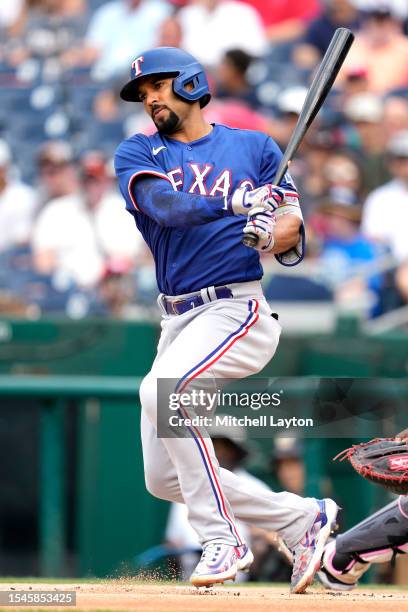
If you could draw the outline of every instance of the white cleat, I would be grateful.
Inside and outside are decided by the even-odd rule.
[[[200,560],[198,564],[190,578],[190,582],[195,586],[210,586],[217,583],[222,583],[228,580],[234,580],[238,571],[248,571],[250,566],[254,559],[252,553],[246,545],[242,545],[238,547],[221,543],[210,543],[204,549]]]
[[[247,545],[243,544],[237,548],[239,556],[238,563],[238,571],[248,572],[254,560],[253,554]]]

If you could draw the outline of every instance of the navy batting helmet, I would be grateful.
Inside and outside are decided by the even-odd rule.
[[[131,80],[122,88],[120,95],[123,100],[130,101],[140,101],[138,90],[138,80],[148,75],[161,74],[174,74],[173,85],[174,93],[187,101],[199,101],[201,109],[209,102],[211,97],[207,80],[203,67],[192,55],[180,49],[172,47],[158,47],[141,54],[131,64]],[[192,84],[192,89],[185,88],[188,83]]]

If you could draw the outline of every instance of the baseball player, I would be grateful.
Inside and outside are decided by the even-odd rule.
[[[179,49],[166,47],[149,50],[136,58],[131,65],[131,79],[120,92],[124,100],[141,103],[158,130],[151,136],[135,135],[120,143],[115,156],[115,168],[126,205],[153,254],[160,293],[158,303],[162,313],[162,332],[152,369],[142,382],[140,396],[142,408],[141,427],[146,487],[156,497],[187,504],[189,522],[197,533],[203,548],[202,557],[191,577],[193,585],[206,586],[234,578],[238,570],[248,569],[254,558],[236,526],[235,518],[267,530],[278,531],[295,556],[291,587],[293,593],[302,593],[312,581],[337,512],[335,501],[300,497],[291,493],[261,492],[251,488],[236,475],[218,466],[212,443],[202,428],[186,423],[184,437],[157,438],[157,384],[160,379],[177,379],[175,392],[191,392],[199,387],[199,379],[241,378],[259,372],[275,354],[281,329],[262,294],[260,252],[272,254],[284,265],[294,265],[302,259],[304,238],[302,216],[295,187],[288,173],[278,187],[271,183],[282,155],[277,146],[266,134],[206,123],[202,111],[211,98],[205,72],[195,58]],[[242,244],[243,233],[253,232],[260,238],[255,249]],[[181,403],[177,412],[182,417],[188,414]]]
[[[392,560],[399,554],[408,554],[408,495],[400,497],[327,544],[322,559],[322,566],[318,574],[320,580],[325,587],[329,589],[345,591],[353,589],[357,584],[362,575],[369,569],[372,563],[384,563]],[[397,434],[397,438],[408,443],[408,428]]]

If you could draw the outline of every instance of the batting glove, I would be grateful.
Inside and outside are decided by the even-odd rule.
[[[267,252],[272,250],[274,246],[274,233],[276,222],[276,218],[273,212],[262,207],[255,207],[248,213],[247,222],[243,230],[243,234],[255,234],[258,238],[258,242],[253,248],[261,252]]]
[[[273,210],[281,205],[284,200],[284,191],[280,188],[271,184],[267,184],[251,191],[248,186],[236,190],[233,195],[227,197],[227,205],[234,215],[243,215],[247,216],[252,209],[256,207],[260,207],[263,209]]]

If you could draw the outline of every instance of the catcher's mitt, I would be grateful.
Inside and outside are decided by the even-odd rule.
[[[342,461],[347,458],[355,470],[363,477],[373,482],[381,485],[397,494],[408,494],[408,444],[394,438],[377,438],[368,442],[353,446],[343,451],[334,458]]]

